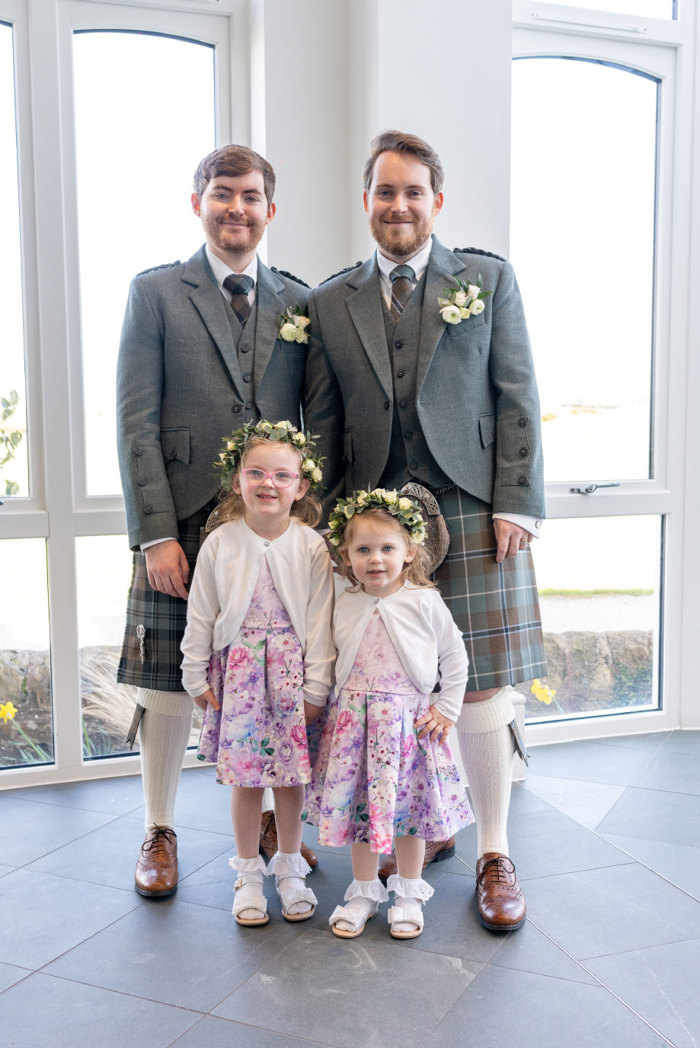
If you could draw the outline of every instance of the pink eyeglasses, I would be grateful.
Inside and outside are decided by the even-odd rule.
[[[241,473],[245,475],[250,482],[254,484],[262,484],[268,477],[272,482],[273,486],[277,488],[287,488],[293,481],[299,477],[298,473],[283,470],[279,470],[272,472],[267,472],[257,468],[242,468]]]

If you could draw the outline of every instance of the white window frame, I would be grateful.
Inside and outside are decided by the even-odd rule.
[[[683,545],[685,530],[684,458],[675,451],[686,443],[686,348],[688,341],[689,290],[686,265],[690,248],[692,117],[692,85],[693,25],[682,3],[679,21],[665,21],[599,13],[590,9],[514,0],[514,57],[549,54],[602,60],[641,70],[661,79],[658,143],[655,285],[657,307],[655,319],[653,394],[655,402],[653,439],[654,477],[650,480],[624,483],[619,489],[603,489],[590,496],[571,494],[569,482],[547,484],[547,514],[549,518],[588,517],[649,514],[666,516],[662,588],[663,653],[662,682],[663,705],[661,709],[528,725],[528,741],[533,744],[665,730],[683,724],[688,712],[681,686],[683,587]]]
[[[84,761],[82,751],[81,706],[75,542],[78,537],[125,534],[124,502],[118,497],[87,497],[85,490],[75,147],[72,89],[73,30],[80,29],[133,29],[200,40],[215,46],[217,141],[249,140],[253,132],[250,101],[251,33],[259,33],[245,0],[190,3],[146,6],[99,0],[0,0],[0,20],[13,24],[27,391],[30,491],[28,498],[7,499],[0,509],[0,539],[40,538],[46,540],[55,762],[48,766],[4,769],[0,773],[0,788],[122,775],[139,770],[139,755]]]

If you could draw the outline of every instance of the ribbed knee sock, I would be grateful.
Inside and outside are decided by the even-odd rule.
[[[490,699],[480,702],[465,703],[456,725],[460,751],[467,776],[477,828],[478,858],[488,851],[508,854],[507,821],[510,798],[513,750],[512,734],[508,726],[514,717],[513,707],[506,687]]]
[[[144,711],[140,724],[140,734],[142,775],[145,806],[145,824],[147,829],[152,825],[166,826],[175,829],[174,809],[177,790],[191,727],[191,701],[190,708],[186,714],[181,713],[182,703],[177,704],[174,714],[160,712],[150,707]],[[180,701],[182,693],[174,693]]]

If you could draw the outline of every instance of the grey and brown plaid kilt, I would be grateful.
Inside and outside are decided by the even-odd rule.
[[[180,647],[186,624],[187,601],[154,591],[148,583],[144,553],[135,551],[133,559],[133,573],[127,601],[126,623],[121,655],[117,673],[117,681],[148,689],[167,691],[183,691],[181,672],[182,655]],[[191,581],[200,544],[200,531],[216,503],[212,502],[185,520],[178,523],[178,538],[188,561]]]
[[[495,560],[496,546],[491,507],[456,487],[436,494],[450,533],[450,547],[446,558],[433,577],[446,604],[462,633],[470,663],[467,691],[473,691],[503,686],[547,675],[547,671],[534,567],[529,547],[498,565]]]

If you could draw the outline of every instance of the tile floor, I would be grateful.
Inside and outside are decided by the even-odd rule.
[[[216,786],[210,767],[184,771],[179,799],[181,885],[175,898],[144,901],[131,888],[133,867],[142,835],[140,781],[135,777],[0,793],[0,1039],[7,1048],[71,1048],[85,1042],[92,1048],[302,1048],[309,1045],[343,1048],[430,1048],[472,1045],[482,1048],[650,1048],[663,1044],[694,1048],[700,1041],[700,732],[676,732],[537,748],[525,782],[514,787],[510,826],[511,847],[528,900],[529,918],[522,930],[508,936],[492,935],[479,926],[473,903],[475,828],[460,835],[457,856],[428,870],[437,893],[426,908],[426,930],[420,939],[400,944],[390,939],[383,915],[354,943],[332,937],[325,922],[349,881],[348,856],[333,849],[320,849],[320,865],[310,881],[321,903],[309,924],[285,924],[275,897],[270,902],[271,922],[262,929],[241,929],[230,916],[233,876],[226,862],[232,851],[226,789]]]

